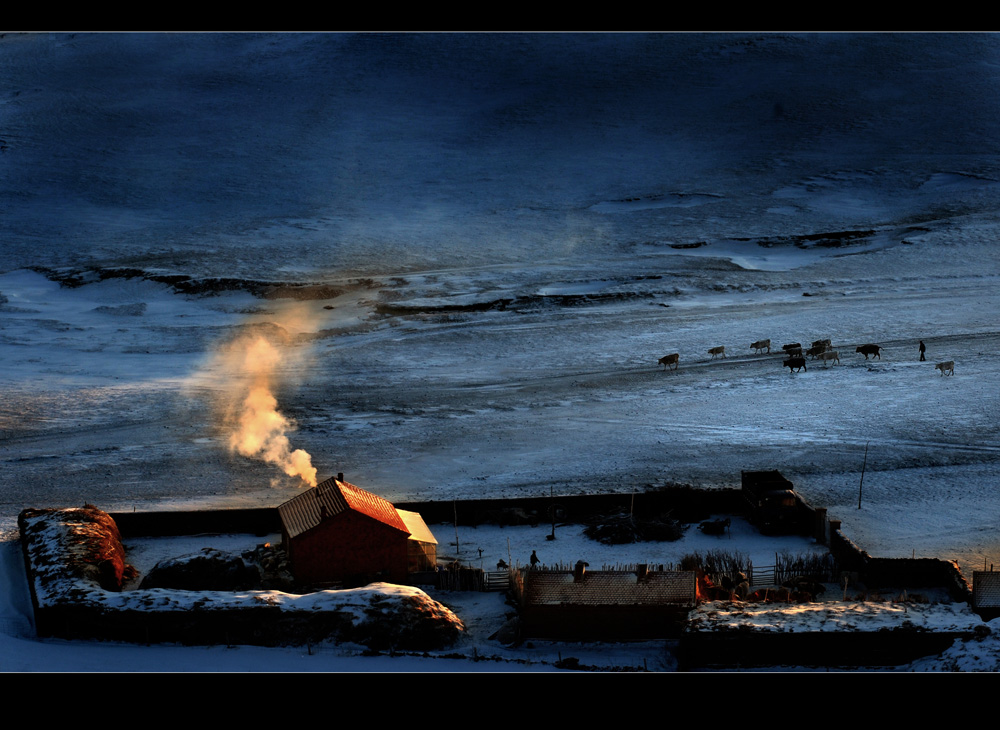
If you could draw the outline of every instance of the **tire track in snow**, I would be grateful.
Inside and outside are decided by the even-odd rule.
[[[666,432],[682,430],[688,433],[697,432],[718,436],[729,436],[741,441],[765,442],[769,445],[779,445],[779,442],[801,442],[830,443],[862,447],[866,445],[923,449],[932,448],[968,453],[1000,454],[1000,445],[980,444],[972,444],[934,440],[925,440],[894,438],[873,438],[836,434],[826,434],[795,429],[783,429],[763,428],[759,425],[739,426],[718,426],[674,421],[668,426],[660,427]],[[742,437],[751,433],[754,438],[750,440]]]

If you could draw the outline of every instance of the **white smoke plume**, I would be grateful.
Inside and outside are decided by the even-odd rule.
[[[272,317],[269,325],[237,337],[218,349],[208,366],[214,380],[221,383],[220,411],[229,449],[234,453],[276,465],[289,476],[301,478],[309,487],[317,484],[317,469],[313,467],[311,454],[302,449],[293,449],[287,435],[294,430],[294,424],[279,411],[276,394],[283,380],[282,373],[303,364],[303,347],[290,346],[288,330],[302,323],[298,315],[288,314],[277,324]]]
[[[291,423],[278,411],[276,399],[272,393],[272,382],[280,357],[278,349],[262,336],[252,339],[238,340],[235,344],[238,355],[242,355],[242,369],[247,390],[246,394],[240,402],[233,422],[236,427],[229,437],[229,447],[233,451],[247,457],[260,459],[278,466],[289,476],[297,476],[311,486],[315,486],[317,470],[312,466],[310,454],[301,449],[292,450],[286,433],[291,430]]]

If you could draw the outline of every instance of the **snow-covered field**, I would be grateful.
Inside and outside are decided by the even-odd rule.
[[[824,506],[859,546],[878,556],[927,556],[956,560],[967,574],[1000,561],[1000,409],[998,83],[1000,37],[991,34],[263,35],[5,34],[0,40],[0,384],[0,527],[12,535],[21,508],[94,504],[109,511],[279,504],[307,484],[287,466],[303,450],[320,479],[342,471],[350,481],[394,501],[615,491],[675,482],[707,487],[738,485],[740,469],[779,468],[814,506]],[[781,366],[781,344],[831,338],[842,361],[795,374]],[[264,438],[261,446],[232,451],[241,428]],[[178,279],[230,278],[192,294]],[[264,384],[274,403],[249,406],[253,384]],[[868,342],[884,347],[881,360],[867,360],[854,349]],[[245,414],[285,418],[254,432]],[[677,351],[679,370],[665,373],[656,360]],[[751,341],[772,340],[772,355],[753,355]],[[259,334],[269,348],[259,360],[249,358]],[[955,376],[943,376],[933,365],[954,359]],[[711,360],[708,350],[721,344],[728,357]]]

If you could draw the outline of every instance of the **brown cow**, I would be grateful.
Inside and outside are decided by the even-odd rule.
[[[719,355],[725,358],[725,346],[720,346],[718,347],[714,347],[708,350],[708,353],[712,355],[711,359],[715,359]]]
[[[942,376],[946,375],[954,375],[954,361],[947,361],[936,364],[935,368],[940,370]]]
[[[755,354],[760,354],[762,350],[766,349],[768,354],[770,354],[770,346],[771,342],[770,339],[753,342],[750,346],[750,348],[755,350]]]
[[[662,357],[657,361],[664,366],[664,370],[668,369],[668,366],[673,365],[673,369],[677,370],[679,363],[679,353],[675,353]]]
[[[865,355],[865,360],[868,360],[868,356],[871,355],[880,359],[880,346],[873,344],[866,344],[861,346],[857,347],[856,352]]]

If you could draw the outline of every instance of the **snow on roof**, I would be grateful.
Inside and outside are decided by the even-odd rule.
[[[323,509],[328,517],[351,510],[362,514],[408,534],[409,530],[394,506],[388,501],[354,485],[332,477],[320,483],[314,488],[302,493],[282,504],[278,508],[282,522],[290,538],[301,534],[319,525],[323,518]]]
[[[945,632],[970,632],[982,624],[982,619],[965,603],[857,602],[827,602],[794,604],[774,603],[761,604],[747,603],[711,602],[701,604],[690,613],[686,632],[749,630],[764,632],[800,633],[840,631],[873,631],[896,628]]]
[[[408,532],[410,533],[410,539],[425,543],[437,545],[436,539],[419,513],[397,509],[397,513],[404,523]]]

